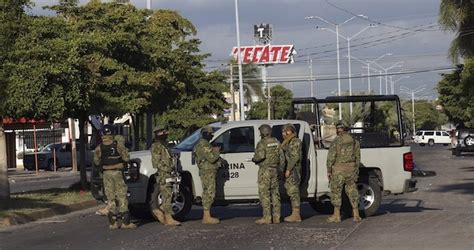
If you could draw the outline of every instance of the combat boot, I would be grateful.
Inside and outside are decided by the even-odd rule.
[[[96,211],[96,214],[102,216],[108,216],[109,210],[107,206],[103,208]]]
[[[215,218],[213,218],[210,214],[210,210],[203,210],[203,216],[202,223],[205,224],[218,224],[220,223],[219,219]]]
[[[165,219],[164,214],[162,210],[158,208],[154,209],[152,211],[153,216],[162,224],[165,224]]]
[[[361,222],[362,218],[360,217],[358,208],[353,208],[353,221],[356,222]]]
[[[284,218],[284,221],[287,222],[301,222],[302,220],[300,214],[300,208],[292,208],[292,213],[291,215]]]
[[[113,229],[118,229],[120,228],[117,222],[116,217],[112,212],[108,212],[107,217],[108,217],[109,225],[109,229],[115,230]]]
[[[332,216],[330,216],[327,220],[327,222],[332,222],[337,223],[341,221],[340,212],[340,208],[338,207],[334,207],[334,211]]]
[[[121,228],[124,229],[133,229],[137,228],[137,225],[133,223],[130,222],[130,216],[129,212],[126,212],[122,213],[122,223]]]
[[[281,222],[280,217],[281,216],[273,216],[273,224],[279,224]]]
[[[263,217],[259,219],[254,222],[259,225],[271,224],[272,222],[271,218],[269,217]]]
[[[172,215],[167,213],[165,214],[164,215],[165,221],[164,225],[171,226],[180,226],[181,224],[181,223],[173,219]]]

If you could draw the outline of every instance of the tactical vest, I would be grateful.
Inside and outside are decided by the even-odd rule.
[[[266,146],[266,157],[262,165],[269,167],[275,168],[279,166],[280,164],[280,159],[279,155],[280,151],[280,144],[277,139],[272,138],[271,139],[267,139],[265,142]]]
[[[356,142],[354,138],[353,138],[349,135],[343,135],[343,137],[345,136],[349,136],[351,138],[351,142],[349,143],[340,143],[336,145],[337,158],[337,162],[340,163],[354,163],[356,159],[356,158],[354,154]],[[341,140],[347,139],[345,140],[349,139],[348,138],[341,138]]]
[[[120,153],[118,152],[117,143],[115,140],[112,144],[108,145],[101,144],[101,146],[102,164],[106,166],[109,165],[115,165],[123,162]]]

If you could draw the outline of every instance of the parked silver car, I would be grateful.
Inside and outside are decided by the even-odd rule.
[[[38,169],[44,169],[54,171],[54,154],[56,158],[56,168],[67,167],[72,166],[71,157],[71,143],[57,143],[55,144],[49,144],[44,147],[37,153],[38,165]],[[31,152],[32,153],[26,153],[23,158],[23,163],[25,170],[35,170],[35,153]],[[93,151],[88,149],[86,151],[86,166],[91,166],[93,161]],[[77,160],[79,166],[80,164],[80,156],[79,147],[77,147]]]

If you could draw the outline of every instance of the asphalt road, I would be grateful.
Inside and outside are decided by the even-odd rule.
[[[0,249],[156,249],[230,249],[234,248],[253,249],[307,249],[329,248],[346,249],[474,249],[474,154],[456,158],[443,146],[428,148],[415,145],[413,149],[416,163],[420,169],[436,171],[437,175],[433,177],[419,178],[418,185],[419,190],[408,194],[386,196],[378,213],[360,223],[353,223],[349,218],[338,224],[329,224],[325,222],[327,216],[316,213],[307,205],[303,206],[302,213],[305,219],[302,223],[259,226],[253,223],[261,214],[258,205],[241,205],[215,208],[214,214],[224,219],[220,225],[201,225],[200,220],[200,207],[193,208],[188,220],[180,227],[167,227],[153,221],[136,221],[141,225],[135,230],[108,230],[106,217],[100,217],[94,214],[95,209],[86,210],[25,225],[0,230]],[[289,213],[289,207],[285,203],[283,213]]]

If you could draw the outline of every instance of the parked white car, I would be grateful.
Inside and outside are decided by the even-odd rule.
[[[434,144],[442,144],[446,146],[450,144],[451,143],[451,139],[449,134],[445,131],[425,130],[419,130],[421,131],[417,131],[414,138],[414,142],[419,144],[421,146],[425,146],[427,143],[429,147],[434,146]]]

